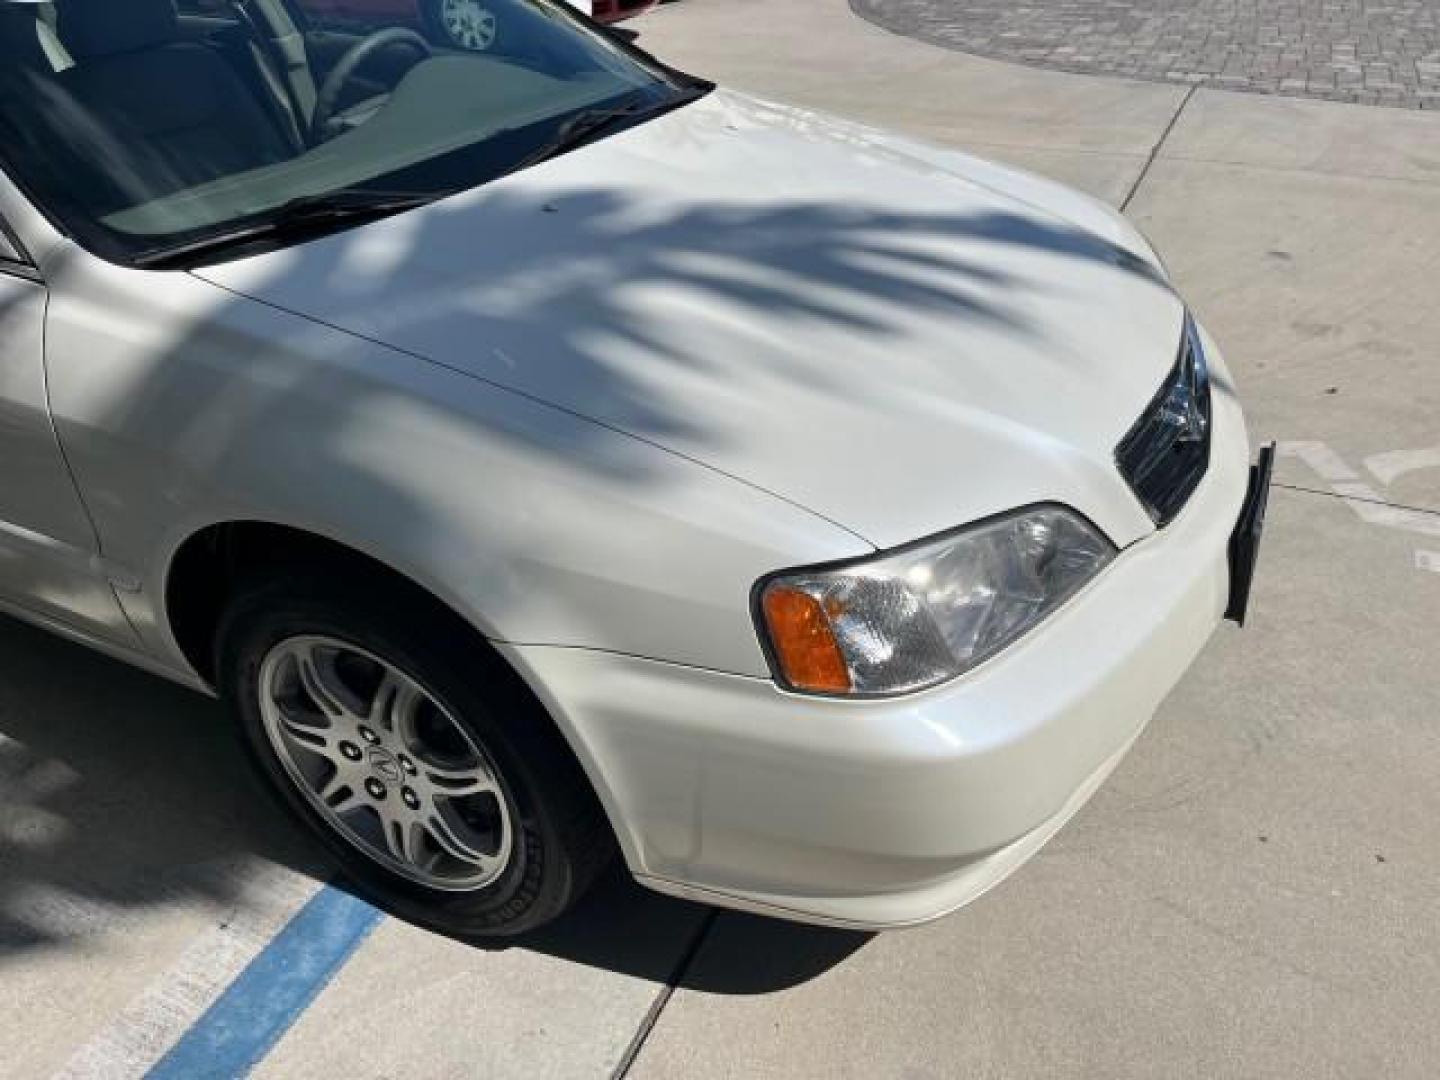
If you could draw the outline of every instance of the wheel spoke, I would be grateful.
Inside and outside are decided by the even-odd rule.
[[[335,748],[330,725],[322,727],[309,722],[309,718],[290,715],[282,710],[279,720],[287,735],[301,743],[308,749],[332,759]]]
[[[422,774],[430,785],[435,796],[450,798],[456,798],[484,794],[500,794],[497,782],[483,764],[461,767],[443,767],[421,762],[419,766]]]
[[[384,728],[403,736],[406,731],[405,725],[423,699],[421,692],[407,679],[398,672],[387,667],[372,697],[367,713],[367,719],[374,728]]]
[[[321,802],[334,814],[341,817],[365,804],[362,783],[351,774],[350,770],[337,767],[332,775],[316,792]]]
[[[296,660],[298,675],[306,694],[320,711],[332,720],[347,716],[348,712],[343,703],[327,685],[323,676],[321,663],[317,659],[315,647],[308,647],[296,654]]]
[[[438,846],[457,860],[484,868],[488,867],[493,861],[493,856],[479,850],[461,838],[460,834],[444,816],[437,811],[429,815],[425,822],[425,829]]]
[[[419,822],[407,816],[381,814],[381,822],[386,842],[392,856],[403,862],[423,869],[421,839],[423,835],[423,829]]]

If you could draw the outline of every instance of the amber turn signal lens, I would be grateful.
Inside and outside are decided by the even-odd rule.
[[[820,601],[803,591],[785,586],[773,586],[765,592],[762,604],[771,642],[784,677],[795,688],[810,691],[832,693],[848,693],[853,689],[849,671]]]

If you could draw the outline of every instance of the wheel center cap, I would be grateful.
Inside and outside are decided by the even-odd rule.
[[[367,752],[367,762],[373,775],[379,779],[388,783],[397,784],[401,782],[403,775],[401,767],[395,756],[382,746],[371,746]]]

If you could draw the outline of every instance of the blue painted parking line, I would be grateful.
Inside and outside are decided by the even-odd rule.
[[[382,914],[369,904],[331,885],[319,890],[152,1069],[146,1075],[151,1080],[227,1080],[245,1075],[270,1051],[381,920]]]

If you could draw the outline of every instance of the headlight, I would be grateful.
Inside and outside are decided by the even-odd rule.
[[[892,552],[843,566],[786,572],[761,581],[756,612],[778,681],[792,690],[847,696],[889,695],[926,688],[961,674],[1022,636],[1064,603],[1115,556],[1115,547],[1081,516],[1061,506],[1042,506],[1009,514]]]

